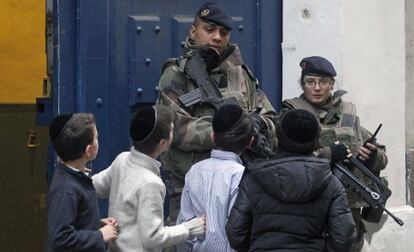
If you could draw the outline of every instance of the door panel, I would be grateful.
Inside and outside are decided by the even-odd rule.
[[[70,111],[95,113],[100,137],[100,151],[97,160],[93,162],[93,167],[96,172],[106,168],[118,153],[129,149],[129,119],[136,108],[146,104],[153,104],[157,96],[157,85],[163,62],[168,58],[180,56],[183,52],[182,43],[185,39],[193,21],[194,14],[204,1],[196,0],[118,0],[60,1],[54,0],[54,66],[52,90],[52,109],[45,108],[44,111],[51,111],[55,115]],[[231,36],[231,41],[238,44],[241,49],[244,60],[259,80],[263,89],[275,107],[279,106],[281,95],[281,54],[282,0],[225,0],[219,2],[231,12],[235,23]],[[49,115],[38,114],[38,117],[53,118]],[[52,164],[49,172],[53,171]]]

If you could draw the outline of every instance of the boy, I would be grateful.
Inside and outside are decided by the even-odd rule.
[[[181,244],[179,250],[182,251],[218,251],[223,252],[232,250],[225,234],[225,225],[229,213],[238,192],[238,186],[244,170],[244,167],[239,156],[251,143],[253,139],[253,122],[251,116],[240,107],[236,105],[224,105],[215,114],[212,121],[213,131],[211,135],[212,140],[215,145],[211,152],[211,158],[199,162],[193,165],[185,177],[185,183],[181,200],[181,208],[178,217],[177,224],[186,221],[202,213],[206,213],[207,221],[207,230],[205,240],[194,239]]]
[[[230,215],[226,228],[228,238],[232,247],[238,251],[327,251],[332,252],[349,251],[355,238],[355,225],[348,204],[344,187],[341,182],[332,174],[328,159],[315,157],[313,153],[319,145],[320,126],[314,115],[305,110],[291,110],[282,116],[276,126],[276,134],[279,146],[279,150],[270,160],[249,164],[246,175],[241,182],[239,193]]]
[[[122,252],[137,251],[161,251],[161,248],[172,246],[182,242],[190,236],[203,235],[205,227],[205,222],[203,217],[193,219],[180,225],[164,227],[163,206],[166,189],[160,177],[160,163],[156,159],[160,154],[169,148],[173,138],[173,124],[174,114],[170,108],[163,106],[141,108],[133,117],[130,124],[130,136],[133,142],[133,146],[129,152],[124,152],[118,155],[109,168],[93,176],[93,182],[96,188],[98,197],[109,198],[109,214],[117,219],[120,230],[118,240],[109,244],[111,252],[118,251]]]
[[[101,228],[101,224],[96,193],[91,180],[86,173],[87,171],[86,164],[96,158],[98,151],[98,135],[93,114],[77,113],[57,116],[50,125],[49,130],[50,137],[55,150],[61,161],[56,167],[49,190],[48,199],[48,238],[47,251],[69,251],[74,252],[78,251],[101,252],[105,251],[105,242],[118,238],[116,228],[117,224],[113,218],[103,219],[102,222],[105,225]]]

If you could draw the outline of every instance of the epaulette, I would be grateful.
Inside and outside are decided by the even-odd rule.
[[[165,73],[164,72],[169,66],[174,65],[179,66],[179,59],[181,58],[170,58],[166,60],[163,64],[161,68],[161,74]]]

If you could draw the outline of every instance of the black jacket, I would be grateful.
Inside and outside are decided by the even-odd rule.
[[[230,215],[226,228],[227,236],[232,247],[239,251],[349,251],[355,237],[355,225],[348,204],[344,188],[340,181],[333,175],[327,160],[310,156],[301,156],[285,153],[278,153],[271,160],[249,165],[246,173],[240,184],[239,193]]]
[[[91,179],[82,172],[78,172],[74,171],[60,163],[55,170],[48,194],[48,237],[47,252],[61,252],[65,251],[70,252],[105,252],[105,245],[102,234],[99,230],[101,226],[100,217],[96,192]]]

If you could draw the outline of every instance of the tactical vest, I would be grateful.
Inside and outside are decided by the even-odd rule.
[[[253,111],[258,105],[256,99],[252,99],[253,93],[257,92],[257,86],[256,79],[251,71],[245,64],[238,65],[225,60],[220,66],[210,72],[210,76],[218,87],[223,98],[235,97],[243,109],[247,111]],[[179,73],[185,76],[185,72],[184,70],[187,58],[181,56],[180,58],[170,59],[163,65],[162,72],[168,67],[172,65],[177,65]],[[193,107],[192,115],[196,117],[213,116],[215,112],[213,109],[207,106],[198,105]],[[197,88],[198,86],[186,77],[186,81],[184,89],[187,93]]]
[[[325,147],[338,140],[342,143],[346,144],[353,153],[358,153],[363,143],[359,118],[356,113],[356,106],[352,103],[343,101],[337,97],[338,99],[331,108],[327,111],[318,108],[312,105],[302,97],[298,97],[284,101],[295,109],[304,109],[314,114],[320,123],[321,128],[320,143],[320,147]],[[347,189],[347,192],[350,208],[366,207],[368,205],[363,201],[359,197],[355,192]],[[370,179],[365,176],[358,168],[350,167],[351,171],[366,183],[370,183]],[[339,97],[343,95],[345,93],[339,93]]]

